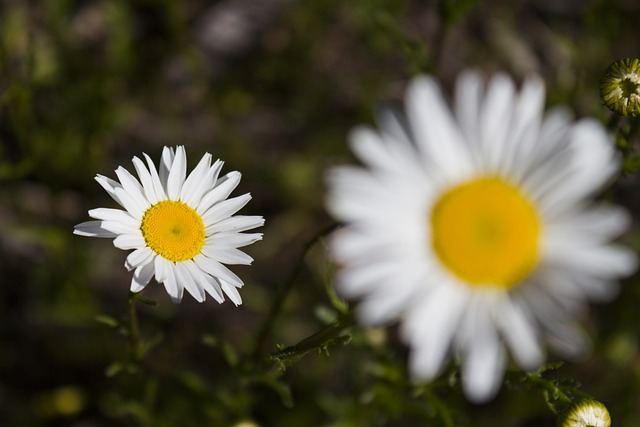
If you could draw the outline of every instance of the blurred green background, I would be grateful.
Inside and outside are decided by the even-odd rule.
[[[244,362],[277,294],[292,273],[307,241],[332,222],[323,209],[323,171],[332,164],[352,161],[345,136],[356,123],[373,123],[375,111],[383,102],[400,100],[409,77],[423,71],[437,75],[449,91],[459,70],[472,67],[491,73],[503,69],[519,80],[531,72],[541,73],[548,85],[548,105],[568,104],[580,115],[593,115],[607,123],[612,114],[599,104],[598,81],[603,70],[616,58],[640,56],[640,3],[635,0],[439,0],[220,0],[102,0],[0,0],[0,426],[385,426],[554,426],[555,420],[540,391],[520,386],[516,379],[490,405],[476,406],[466,402],[457,386],[447,387],[447,379],[417,393],[405,377],[406,348],[397,341],[394,328],[376,330],[354,329],[327,353],[312,352],[278,376],[270,369]],[[117,165],[132,169],[130,159],[144,151],[157,160],[163,146],[186,145],[191,168],[206,151],[226,161],[224,171],[241,170],[244,178],[235,194],[251,192],[254,198],[242,213],[265,215],[264,240],[246,250],[255,258],[254,266],[233,268],[245,281],[242,307],[208,301],[200,305],[187,296],[180,305],[173,305],[161,286],[152,281],[144,294],[158,301],[158,307],[139,305],[141,334],[153,344],[141,366],[127,366],[127,340],[111,322],[125,318],[130,275],[122,266],[127,253],[113,248],[110,241],[73,236],[73,225],[87,219],[88,208],[116,205],[92,178],[98,173],[112,177]],[[586,313],[586,331],[593,337],[594,351],[587,359],[568,364],[548,374],[552,378],[573,378],[609,407],[615,426],[640,426],[640,358],[638,354],[640,283],[633,278],[626,281],[619,299]],[[292,345],[322,328],[337,315],[325,288],[333,271],[321,242],[309,252],[264,349],[275,352],[277,344]],[[607,195],[640,216],[637,178],[627,173]],[[637,250],[640,244],[637,226],[622,239]]]

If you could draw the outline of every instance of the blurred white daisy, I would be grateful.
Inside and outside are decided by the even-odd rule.
[[[610,427],[611,423],[610,415],[605,405],[600,402],[592,400],[585,400],[572,407],[564,418],[561,427]]]
[[[187,164],[184,146],[178,146],[176,150],[167,147],[163,149],[159,170],[145,153],[146,166],[140,158],[134,156],[133,161],[139,180],[121,166],[115,171],[120,183],[102,175],[96,175],[96,180],[123,209],[97,208],[89,211],[89,216],[95,219],[75,226],[74,233],[79,235],[114,239],[114,246],[124,250],[135,250],[126,258],[125,267],[134,271],[130,290],[134,292],[142,291],[154,275],[158,283],[163,283],[168,294],[175,303],[180,302],[185,288],[199,303],[205,300],[205,291],[221,304],[227,295],[237,306],[242,302],[237,288],[243,287],[243,281],[223,264],[250,264],[253,259],[238,249],[262,239],[261,233],[240,233],[263,225],[264,219],[260,216],[232,216],[251,199],[250,193],[227,199],[240,181],[241,173],[234,171],[218,178],[224,162],[217,160],[212,164],[212,156],[207,152],[191,173],[186,177]]]
[[[430,77],[417,77],[409,86],[406,101],[407,119],[389,109],[381,114],[379,132],[365,126],[352,131],[351,148],[366,167],[342,166],[329,171],[327,205],[330,212],[347,226],[333,235],[329,248],[341,268],[336,279],[337,289],[348,298],[362,298],[358,316],[365,325],[379,325],[399,318],[403,339],[411,346],[410,371],[417,380],[430,380],[437,376],[450,352],[461,357],[463,390],[471,401],[486,401],[497,392],[504,373],[507,347],[522,368],[532,369],[544,361],[544,340],[569,357],[586,350],[586,341],[573,319],[589,299],[610,299],[617,290],[616,278],[633,273],[637,263],[634,254],[608,242],[630,225],[625,210],[605,203],[591,204],[589,198],[617,172],[618,160],[601,125],[590,119],[573,122],[566,109],[556,109],[543,117],[544,85],[538,77],[527,78],[518,94],[511,79],[498,74],[485,86],[481,76],[467,71],[457,81],[453,112],[447,105],[437,83]]]

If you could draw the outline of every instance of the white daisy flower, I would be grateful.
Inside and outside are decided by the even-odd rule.
[[[186,154],[183,146],[163,149],[159,170],[145,153],[146,166],[140,158],[132,157],[139,180],[121,166],[115,171],[120,183],[102,175],[96,175],[96,180],[123,209],[97,208],[89,211],[89,216],[95,219],[75,226],[74,233],[79,235],[114,239],[114,246],[124,250],[135,250],[126,258],[125,267],[134,271],[130,289],[133,293],[142,291],[154,275],[157,282],[162,283],[174,303],[180,302],[185,288],[199,303],[205,300],[205,292],[222,304],[226,294],[235,305],[243,303],[237,289],[243,286],[243,281],[223,264],[249,264],[254,260],[238,249],[262,239],[262,233],[240,233],[264,225],[262,216],[232,216],[251,199],[250,193],[227,199],[240,181],[241,173],[234,171],[218,178],[224,162],[217,160],[211,165],[212,156],[207,152],[192,172],[187,176]]]
[[[590,204],[590,197],[618,171],[618,159],[602,126],[590,118],[573,123],[566,109],[556,109],[543,117],[544,85],[538,77],[527,78],[519,94],[507,76],[498,74],[485,86],[479,75],[466,71],[457,82],[453,111],[448,107],[437,83],[431,77],[417,77],[410,85],[406,99],[407,119],[389,110],[380,115],[380,132],[363,126],[352,131],[351,148],[367,168],[348,166],[334,168],[328,175],[329,192],[327,204],[330,213],[347,225],[330,240],[331,254],[342,267],[336,278],[336,286],[346,298],[362,298],[358,314],[363,324],[376,325],[400,319],[402,337],[411,346],[410,371],[417,380],[430,380],[437,376],[450,352],[462,358],[462,384],[468,399],[480,402],[491,398],[499,388],[505,367],[507,347],[521,368],[533,369],[544,361],[544,340],[568,356],[583,352],[587,343],[573,319],[589,299],[608,299],[615,294],[617,278],[634,272],[636,261],[634,254],[608,242],[630,225],[626,211],[606,203]]]

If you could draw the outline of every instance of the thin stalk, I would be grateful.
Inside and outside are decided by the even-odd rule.
[[[131,358],[136,363],[140,361],[142,357],[142,344],[140,340],[140,336],[137,313],[135,305],[138,298],[136,293],[129,292],[128,301],[128,332],[130,347]]]
[[[255,342],[256,343],[252,354],[253,360],[258,360],[264,349],[271,332],[284,303],[301,271],[304,265],[304,260],[307,254],[313,246],[325,236],[335,230],[339,224],[334,224],[322,230],[309,241],[305,245],[288,279],[281,288],[272,304],[265,320],[257,335]]]
[[[445,427],[454,427],[453,418],[449,409],[439,397],[429,388],[425,386],[424,391],[426,397],[431,403],[434,407],[442,422]]]
[[[334,321],[312,335],[302,340],[293,346],[289,346],[276,352],[269,354],[266,361],[268,364],[275,363],[285,364],[296,361],[310,351],[323,348],[332,342],[336,338],[340,336],[342,332],[354,325],[353,315],[347,314]]]

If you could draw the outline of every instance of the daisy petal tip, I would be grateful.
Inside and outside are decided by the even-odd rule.
[[[545,361],[545,353],[541,350],[537,352],[532,352],[525,357],[522,357],[517,361],[521,368],[528,372],[532,372],[539,368]]]
[[[499,384],[469,384],[465,385],[463,382],[463,388],[465,395],[469,401],[475,404],[484,404],[492,400],[497,394],[499,390]]]
[[[195,300],[199,303],[202,303],[207,299],[203,291],[201,294],[196,294],[190,293]]]
[[[410,82],[408,90],[410,95],[413,91],[417,91],[431,90],[435,87],[440,86],[437,82],[432,76],[424,74],[419,74],[413,78]]]
[[[82,226],[82,224],[77,224],[79,225],[75,225],[73,229],[73,233],[74,235],[87,236],[94,236],[95,234],[96,233],[91,233],[86,230],[85,227]]]
[[[545,88],[545,84],[543,78],[537,73],[531,73],[526,76],[524,80],[523,87],[531,88],[537,92],[542,91],[544,94]]]
[[[142,285],[135,280],[135,278],[133,278],[130,287],[130,292],[134,293],[138,293],[142,291],[146,286],[147,285]]]
[[[638,270],[639,262],[638,258],[634,252],[630,251],[626,251],[626,260],[625,264],[623,268],[623,277],[631,276],[633,274]]]
[[[428,383],[432,381],[437,377],[441,370],[441,366],[429,365],[426,364],[421,360],[419,358],[412,355],[409,362],[409,369],[410,375],[415,381],[423,383]]]
[[[180,296],[175,297],[170,295],[170,300],[171,298],[172,303],[176,304],[180,304],[182,299],[182,297]]]

